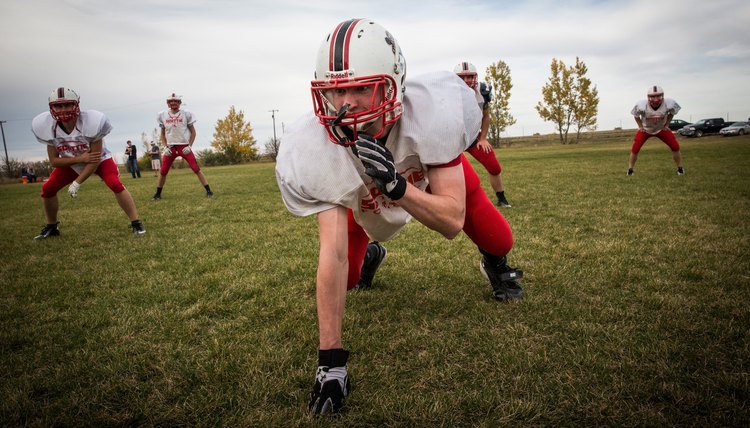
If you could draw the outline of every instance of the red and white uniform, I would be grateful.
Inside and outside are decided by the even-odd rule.
[[[279,151],[276,168],[277,179],[285,205],[291,213],[300,216],[315,214],[337,206],[345,206],[351,210],[356,221],[372,240],[385,241],[394,237],[412,216],[380,192],[371,178],[365,174],[362,164],[349,148],[330,143],[327,132],[311,111],[287,127]],[[427,187],[426,171],[432,166],[445,164],[455,160],[474,140],[479,131],[481,114],[473,93],[464,82],[447,71],[420,76],[407,82],[407,89],[404,93],[404,114],[391,130],[386,141],[386,147],[392,152],[397,170],[408,182],[423,190]]]
[[[183,109],[179,109],[177,113],[173,113],[171,108],[160,112],[157,116],[157,121],[159,125],[165,132],[168,150],[165,154],[161,167],[160,174],[166,176],[170,170],[173,161],[179,156],[183,158],[188,164],[193,172],[198,173],[200,170],[192,150],[185,154],[182,150],[190,144],[190,131],[187,126],[195,124],[196,120],[192,112]]]
[[[77,119],[75,129],[68,135],[52,117],[49,111],[37,115],[32,121],[32,132],[40,143],[55,147],[60,158],[73,158],[82,155],[90,150],[90,144],[103,138],[110,133],[112,126],[104,114],[95,110],[81,111]],[[101,158],[102,162],[113,157],[102,140],[102,153]],[[79,174],[83,171],[85,164],[81,163],[72,165],[71,168]]]
[[[187,126],[197,122],[192,112],[182,109],[173,114],[170,108],[159,113],[157,117],[157,121],[160,127],[164,129],[168,146],[179,145],[185,145],[189,144],[190,132]]]
[[[72,158],[80,156],[89,151],[92,143],[102,140],[101,159],[95,172],[115,194],[126,190],[119,178],[119,171],[112,157],[112,153],[105,145],[103,138],[110,133],[112,126],[104,114],[95,110],[88,110],[80,113],[77,119],[75,128],[70,134],[66,133],[48,111],[40,114],[32,120],[32,131],[40,143],[55,147],[60,158]],[[41,196],[45,198],[55,197],[58,191],[75,180],[85,167],[85,163],[78,163],[70,166],[54,168],[48,180],[43,184]]]
[[[486,152],[476,144],[474,144],[466,151],[470,154],[487,170],[490,175],[498,175],[502,172],[502,168],[492,148]],[[481,93],[479,88],[483,84],[478,84],[473,89],[475,93],[476,100],[479,107],[485,115],[485,109],[489,108],[484,97]]]
[[[670,113],[673,117],[681,108],[677,102],[669,98],[664,98],[659,108],[653,109],[647,100],[641,100],[635,105],[631,111],[632,115],[641,119],[645,132],[654,135],[664,129],[667,124],[667,118]]]
[[[478,176],[463,153],[475,140],[480,130],[482,114],[472,90],[452,72],[435,72],[407,81],[403,99],[404,113],[388,134],[386,145],[393,155],[397,170],[406,180],[422,190],[429,191],[426,173],[430,168],[463,165],[466,190],[466,212],[463,230],[476,245],[486,252],[500,256],[506,255],[513,246],[512,232],[508,223],[494,206],[482,189]],[[411,219],[411,215],[379,191],[370,177],[365,174],[362,164],[349,148],[331,143],[325,129],[313,114],[309,113],[287,128],[277,157],[276,174],[283,201],[290,212],[299,216],[315,214],[337,206],[349,208],[348,243],[349,269],[346,288],[351,289],[357,284],[368,240],[384,241],[393,238]]]
[[[634,142],[631,148],[631,152],[637,154],[648,139],[653,136],[657,137],[665,143],[671,150],[675,152],[680,150],[680,146],[673,132],[666,128],[668,118],[675,115],[682,108],[672,99],[668,98],[664,98],[660,106],[655,110],[647,100],[642,100],[635,105],[631,112],[633,116],[641,120],[643,127],[643,131],[638,130],[634,138]]]

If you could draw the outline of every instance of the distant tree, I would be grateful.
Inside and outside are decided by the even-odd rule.
[[[195,153],[196,157],[200,164],[207,166],[215,166],[228,164],[222,153],[216,152],[210,149],[206,149]]]
[[[231,106],[228,115],[223,119],[218,119],[215,129],[211,145],[218,152],[222,154],[226,161],[230,164],[242,163],[257,159],[258,155],[257,147],[255,147],[256,141],[252,134],[252,128],[249,121],[245,123],[243,111],[236,111],[234,106]]]
[[[501,133],[511,126],[516,123],[516,119],[510,114],[509,103],[512,86],[510,70],[506,63],[500,60],[498,62],[489,66],[486,71],[485,81],[491,87],[492,99],[489,105],[490,113],[490,123],[488,133],[488,141],[495,147],[499,146]]]
[[[161,147],[161,140],[160,133],[159,129],[155,128],[153,128],[152,133],[152,139],[151,141],[155,142],[157,146]]]
[[[576,65],[574,66],[575,86],[574,92],[576,97],[576,101],[573,106],[574,112],[574,122],[577,128],[576,133],[576,144],[579,140],[581,129],[590,130],[595,130],[597,127],[597,119],[599,99],[597,87],[592,85],[592,81],[585,76],[588,70],[586,65],[576,57]]]
[[[150,150],[150,141],[148,135],[145,131],[141,133],[140,138],[141,138],[143,150],[140,151],[141,153],[140,159],[148,166],[150,165],[151,155],[149,154]]]
[[[572,88],[572,72],[567,68],[563,62],[553,58],[551,64],[551,75],[547,82],[542,89],[543,102],[539,102],[535,107],[543,121],[550,121],[554,123],[558,132],[561,144],[567,144],[567,136],[572,120],[572,110],[568,107],[572,102],[571,98]]]
[[[595,129],[598,106],[598,92],[595,86],[591,87],[591,81],[585,77],[588,67],[577,57],[575,66],[569,68],[561,61],[554,58],[551,63],[551,76],[542,89],[543,101],[537,104],[536,109],[543,120],[553,122],[558,132],[561,144],[568,144],[568,134],[571,126],[577,125],[576,143],[581,129]]]
[[[266,156],[270,158],[271,160],[276,161],[277,156],[279,151],[280,144],[280,140],[270,137],[264,145],[265,151]]]

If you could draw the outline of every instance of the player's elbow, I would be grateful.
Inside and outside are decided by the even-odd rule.
[[[463,230],[464,222],[464,216],[462,212],[462,215],[454,217],[450,221],[446,222],[445,227],[441,231],[441,233],[446,239],[451,240],[455,238]]]

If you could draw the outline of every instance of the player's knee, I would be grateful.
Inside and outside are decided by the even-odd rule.
[[[114,184],[109,186],[109,188],[114,192],[112,193],[118,194],[124,191],[125,189],[124,185],[120,182]]]

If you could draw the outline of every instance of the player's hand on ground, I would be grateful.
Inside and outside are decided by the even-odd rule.
[[[404,194],[406,190],[406,180],[397,173],[393,157],[391,153],[385,146],[380,144],[371,136],[364,134],[359,134],[359,139],[355,142],[356,152],[365,169],[365,173],[373,179],[377,187],[387,196],[394,200],[400,199]]]
[[[68,190],[68,194],[69,194],[71,198],[76,198],[77,194],[81,184],[76,181],[74,181],[69,185]]]
[[[330,413],[336,413],[341,410],[349,393],[350,385],[347,372],[346,367],[333,367],[319,366],[317,370],[315,383],[312,391],[310,395],[309,408],[311,412],[316,415]]]

